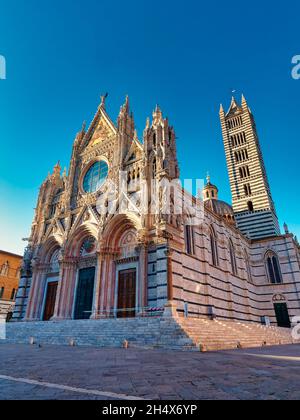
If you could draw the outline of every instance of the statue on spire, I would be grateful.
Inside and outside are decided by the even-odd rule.
[[[108,93],[104,94],[106,95],[101,95],[101,102],[100,106],[104,108],[105,108],[106,100],[108,96]]]

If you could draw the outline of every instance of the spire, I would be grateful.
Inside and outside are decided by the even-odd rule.
[[[224,109],[222,104],[220,104],[220,112],[219,110],[220,114],[224,114]]]
[[[146,121],[146,129],[149,129],[150,127],[150,118],[148,117]]]
[[[227,116],[232,113],[234,114],[237,110],[241,110],[241,108],[236,99],[235,96],[232,96],[230,107],[227,113]]]
[[[52,179],[57,180],[55,179],[60,179],[61,170],[62,168],[61,169],[60,161],[58,161],[58,162],[54,167],[52,177]]]
[[[238,107],[238,104],[234,95],[233,94],[231,101],[231,107]]]
[[[130,109],[129,98],[127,94],[125,102],[122,106],[121,105],[119,117],[127,115],[129,116],[130,112]],[[131,118],[133,115],[132,113]]]
[[[126,96],[126,101],[125,99],[124,109],[125,113],[129,114],[130,108],[129,100],[129,96],[127,94]]]
[[[156,124],[163,121],[163,115],[161,110],[159,106],[160,105],[156,105],[155,111],[153,113],[153,124]]]
[[[60,161],[58,161],[58,162],[54,167],[53,175],[59,175],[60,177],[61,168]]]
[[[242,96],[242,108],[245,109],[249,109],[247,101],[243,93]]]

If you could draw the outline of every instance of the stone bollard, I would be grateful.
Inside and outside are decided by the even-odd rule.
[[[32,337],[30,337],[29,342],[30,345],[35,345],[36,343],[35,344],[35,339]]]
[[[124,349],[128,349],[129,347],[129,342],[126,340],[124,340],[123,343],[123,347]]]
[[[206,352],[205,346],[203,344],[199,344],[199,348],[200,352],[204,353],[205,352]]]
[[[76,343],[74,339],[71,339],[69,342],[69,346],[71,347],[75,347],[76,345]]]

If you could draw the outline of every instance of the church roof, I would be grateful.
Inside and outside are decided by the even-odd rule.
[[[223,217],[224,216],[233,216],[234,218],[234,212],[232,206],[225,202],[220,200],[210,199],[205,202],[205,207],[211,210],[216,214]]]

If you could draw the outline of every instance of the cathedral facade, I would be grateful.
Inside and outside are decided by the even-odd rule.
[[[154,315],[159,316],[213,318],[277,325],[290,328],[293,317],[300,314],[300,249],[297,240],[285,224],[285,232],[281,235],[253,116],[244,97],[240,105],[234,98],[227,114],[221,106],[220,115],[233,201],[233,206],[219,200],[217,187],[208,179],[203,191],[195,197],[183,191],[178,180],[180,173],[177,156],[175,131],[158,106],[154,111],[152,121],[147,120],[142,142],[138,138],[128,98],[122,107],[115,125],[106,112],[106,101],[104,96],[90,127],[83,126],[74,142],[69,170],[62,173],[59,163],[41,186],[29,243],[24,256],[21,279],[13,320],[17,322],[78,320],[112,318],[129,318]]]

